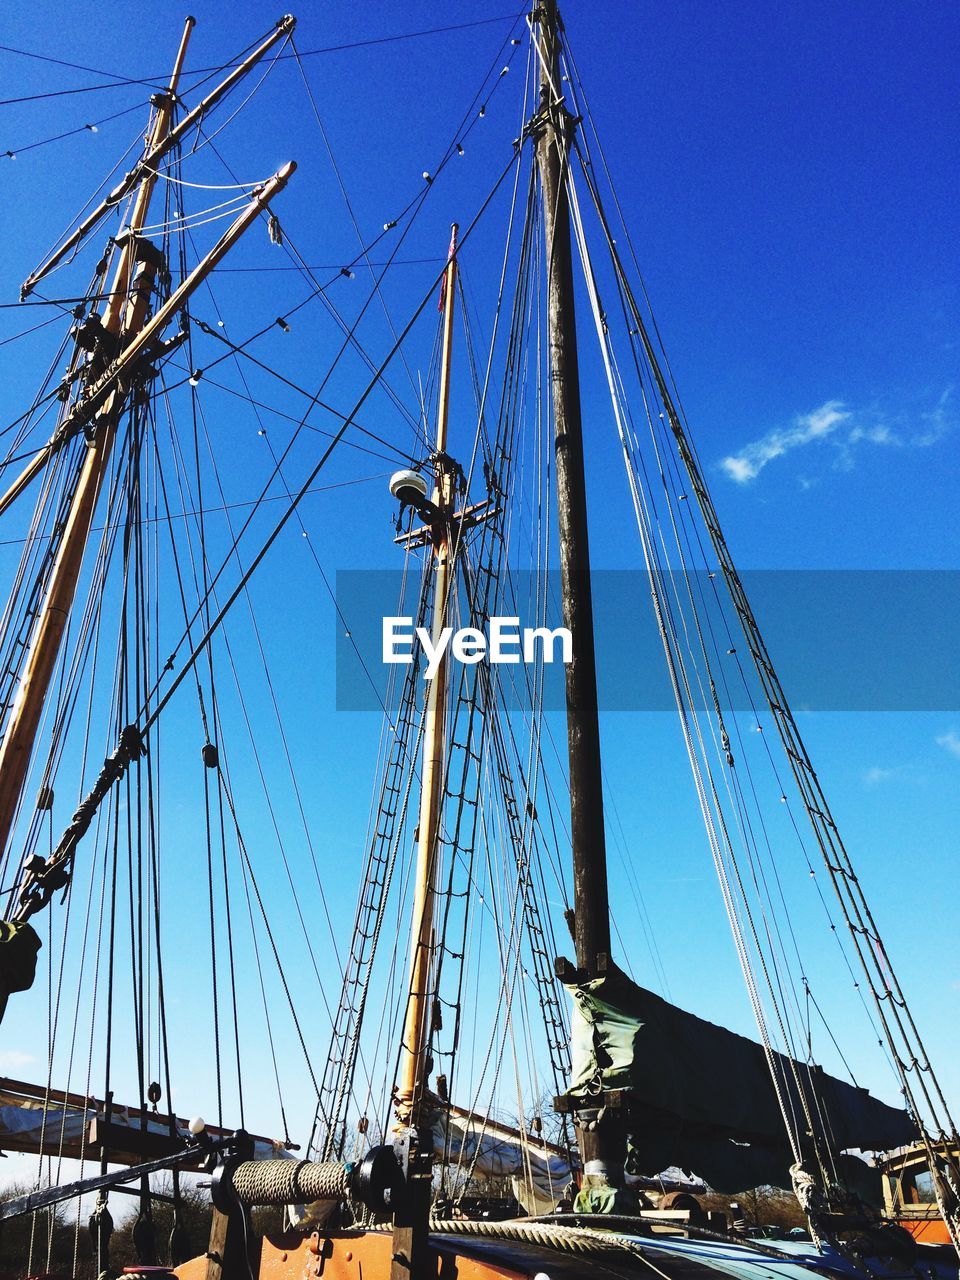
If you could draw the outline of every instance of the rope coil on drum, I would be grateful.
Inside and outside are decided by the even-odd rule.
[[[339,1200],[347,1197],[350,1187],[351,1166],[337,1162],[317,1162],[280,1160],[244,1161],[225,1171],[224,1180],[236,1199],[245,1206],[307,1204],[317,1200]]]
[[[247,1209],[257,1206],[310,1204],[316,1201],[343,1201],[348,1199],[376,1212],[387,1212],[404,1186],[404,1170],[392,1146],[372,1147],[360,1162],[354,1163],[280,1159],[253,1160],[247,1159],[228,1161],[216,1170],[213,1183],[213,1197],[215,1206],[225,1213],[237,1206]]]

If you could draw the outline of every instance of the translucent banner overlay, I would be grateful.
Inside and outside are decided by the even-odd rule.
[[[740,578],[794,711],[960,711],[960,571],[944,570],[753,570]],[[646,574],[638,570],[598,570],[592,576],[599,700],[602,711],[668,711],[675,706]],[[388,681],[404,676],[407,668],[383,663],[382,640],[384,617],[407,616],[416,620],[420,577],[390,570],[350,570],[337,573],[336,705],[339,711],[380,711],[387,700]],[[759,689],[746,641],[720,576],[699,574],[667,576],[665,589],[681,652],[703,670],[702,642],[725,707],[746,711]],[[524,570],[504,577],[493,614],[519,618],[519,627],[562,626],[559,573],[550,573],[546,585],[547,619],[537,616],[536,600],[544,597],[544,582]],[[494,669],[508,707],[527,703],[530,668],[501,665]],[[551,711],[564,707],[564,668],[557,663],[545,667],[544,707]],[[467,614],[461,586],[451,626],[479,625]],[[701,634],[696,631],[690,596],[696,601]]]

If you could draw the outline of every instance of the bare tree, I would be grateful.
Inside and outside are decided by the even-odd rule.
[[[82,1226],[78,1236],[75,1223],[68,1221],[62,1204],[44,1210],[3,1221],[0,1225],[0,1270],[5,1276],[18,1277],[49,1270],[73,1273],[76,1247],[76,1260],[81,1267],[89,1262],[92,1252],[89,1237]],[[7,1201],[27,1194],[35,1188],[11,1185],[0,1192],[0,1200]]]

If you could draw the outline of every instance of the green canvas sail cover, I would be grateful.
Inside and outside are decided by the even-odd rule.
[[[763,1184],[789,1185],[788,1172],[792,1159],[765,1052],[760,1044],[682,1010],[615,971],[591,982],[567,987],[573,998],[572,1039],[572,1082],[567,1097],[588,1104],[599,1090],[629,1089],[635,1122],[634,1172],[646,1174],[674,1164],[697,1173],[718,1190],[736,1190]],[[794,1064],[805,1094],[820,1109],[833,1149],[890,1149],[915,1141],[918,1132],[908,1114],[814,1067],[775,1054],[788,1105],[793,1109],[801,1134],[808,1128],[792,1072]]]
[[[4,1013],[10,993],[28,990],[34,983],[38,953],[42,945],[39,936],[29,923],[0,921],[0,1020]]]

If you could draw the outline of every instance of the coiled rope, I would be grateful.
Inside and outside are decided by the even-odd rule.
[[[613,1257],[628,1254],[645,1265],[665,1280],[669,1280],[666,1274],[652,1263],[637,1243],[629,1238],[611,1232],[533,1222],[498,1222],[446,1219],[430,1219],[430,1231],[439,1234],[504,1240],[535,1245],[582,1257]]]
[[[341,1200],[348,1195],[349,1167],[339,1162],[321,1162],[278,1160],[243,1161],[225,1175],[225,1180],[239,1201],[246,1206],[308,1204],[318,1200]]]

